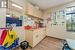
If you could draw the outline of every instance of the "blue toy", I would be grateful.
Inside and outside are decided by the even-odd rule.
[[[8,47],[6,47],[8,43],[7,42],[4,46],[0,45],[0,50],[10,50],[18,45],[19,38],[17,38],[12,45],[7,48]]]

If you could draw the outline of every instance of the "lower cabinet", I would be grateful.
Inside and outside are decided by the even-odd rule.
[[[25,36],[26,38],[25,39],[30,43],[28,44],[32,47],[35,47],[44,37],[45,39],[46,34],[45,33],[45,29],[43,28],[39,28],[41,29],[30,30],[26,30],[26,34]]]

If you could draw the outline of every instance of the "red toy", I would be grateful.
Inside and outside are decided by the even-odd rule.
[[[3,30],[2,33],[0,40],[0,45],[2,45],[2,43],[3,43],[5,39],[7,34],[7,30]]]

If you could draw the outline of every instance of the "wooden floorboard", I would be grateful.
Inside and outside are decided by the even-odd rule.
[[[63,47],[61,40],[55,38],[49,37],[47,37],[44,39],[37,45],[33,48],[30,48],[30,47],[27,49],[25,50],[62,50],[62,45]],[[15,50],[22,50],[20,47],[18,48],[13,49]]]

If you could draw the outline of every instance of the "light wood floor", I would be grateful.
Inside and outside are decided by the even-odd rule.
[[[55,38],[47,37],[44,39],[37,45],[33,48],[29,48],[25,50],[62,50],[62,44],[61,40]],[[13,50],[22,50],[20,47],[15,49]]]

